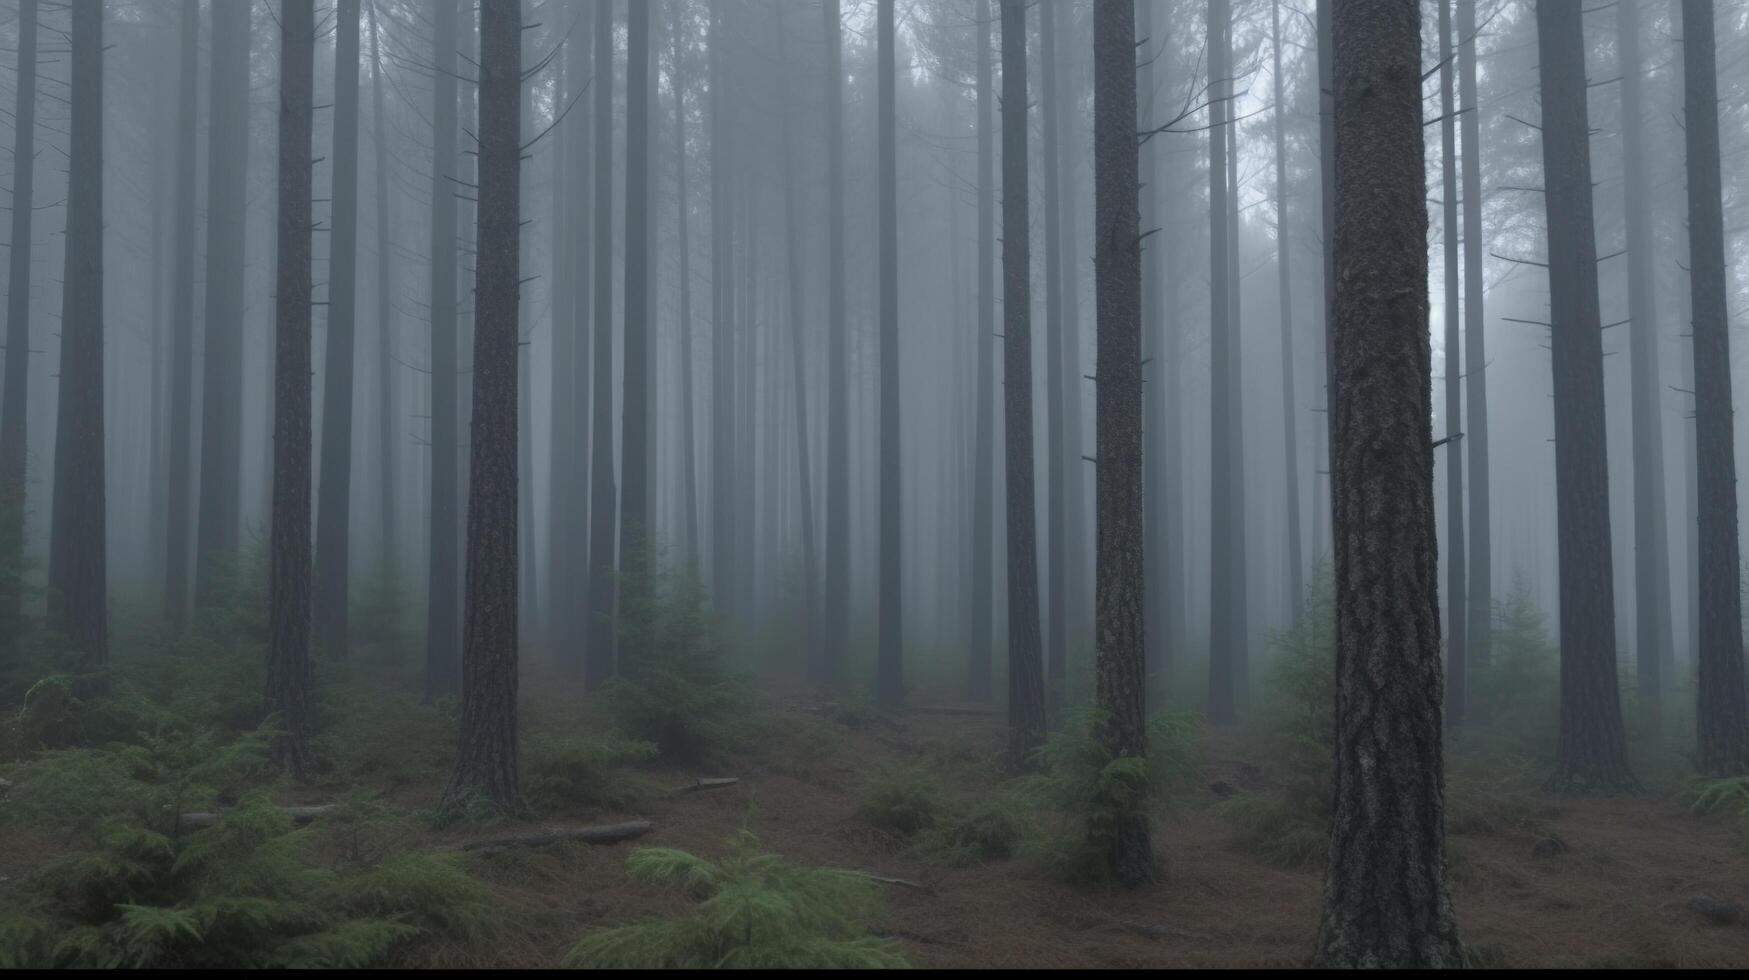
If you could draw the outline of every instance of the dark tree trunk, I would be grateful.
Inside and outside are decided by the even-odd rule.
[[[1004,334],[1004,383],[1008,542],[1008,764],[1012,770],[1030,766],[1032,753],[1043,743],[1045,728],[1045,696],[1039,616],[1034,490],[1030,256],[1027,161],[1026,0],[1001,0],[1002,107]]]
[[[696,459],[697,455],[693,382],[693,329],[688,174],[688,163],[685,47],[687,36],[683,0],[676,0],[675,8],[671,83],[675,99],[675,162],[679,308],[681,413],[680,437],[683,457],[681,479],[683,561],[695,565],[700,559]]]
[[[879,360],[880,412],[879,509],[879,635],[876,693],[880,705],[895,706],[904,699],[901,573],[902,568],[900,387],[899,382],[896,181],[894,26],[894,0],[879,0],[877,72],[879,147]]]
[[[1733,434],[1729,328],[1720,164],[1719,111],[1715,59],[1713,4],[1708,0],[1683,0],[1681,25],[1684,49],[1685,114],[1693,329],[1699,560],[1699,635],[1696,769],[1709,776],[1734,776],[1749,772],[1749,713],[1746,709],[1743,646],[1741,638],[1739,549]]]
[[[976,61],[978,148],[977,369],[972,500],[971,628],[967,692],[969,701],[988,701],[993,697],[994,557],[993,541],[997,516],[994,507],[994,336],[995,328],[994,266],[995,258],[994,199],[995,194],[992,41],[990,0],[976,0],[978,51]],[[848,431],[834,434],[834,439],[848,440]]]
[[[530,304],[519,302],[518,313],[518,438],[519,614],[520,644],[527,644],[536,639],[540,614],[536,559],[537,551],[533,469],[534,465],[532,382],[533,369],[531,336],[533,329]],[[533,110],[535,88],[545,82],[543,71],[525,77],[519,99],[520,131],[525,134],[536,133]],[[533,249],[532,222],[525,222],[519,234],[519,255],[530,255]],[[523,61],[539,61],[539,55],[530,51],[533,24],[524,34],[520,49]],[[534,210],[525,198],[519,196],[519,205],[526,214]],[[520,20],[528,20],[520,5],[517,13]],[[555,220],[555,225],[563,226],[563,220]],[[554,195],[560,194],[555,183]],[[555,142],[562,143],[561,135]]]
[[[378,324],[378,354],[379,494],[379,516],[383,570],[392,570],[398,558],[396,533],[398,468],[396,464],[399,442],[394,417],[396,409],[393,363],[396,357],[396,323],[391,304],[394,289],[393,236],[388,179],[389,152],[386,132],[385,77],[381,58],[375,6],[374,1],[367,7],[370,22],[373,75],[373,121],[376,150],[375,185],[377,231],[377,279],[375,286]]]
[[[207,213],[199,510],[195,565],[195,605],[200,608],[223,600],[220,590],[239,552],[242,493],[243,337],[245,309],[243,290],[247,213],[247,168],[250,140],[249,130],[251,3],[220,3],[212,6],[209,151]]]
[[[517,776],[518,597],[519,413],[520,136],[522,81],[520,0],[484,0],[480,8],[479,185],[470,464],[460,734],[458,753],[443,795],[443,808],[455,813],[477,798],[512,813],[522,808]]]
[[[1671,654],[1671,606],[1659,351],[1659,324],[1655,289],[1651,202],[1644,158],[1642,84],[1645,69],[1639,51],[1639,0],[1619,0],[1618,7],[1618,55],[1622,105],[1623,190],[1627,240],[1630,357],[1632,383],[1637,693],[1655,732],[1666,682],[1660,669]]]
[[[178,89],[178,127],[176,145],[175,210],[170,359],[170,432],[164,592],[165,616],[174,629],[183,626],[187,610],[190,572],[191,420],[194,320],[195,175],[199,14],[199,0],[181,0],[181,68]],[[13,242],[19,242],[18,214],[25,214],[23,234],[28,241],[30,208],[15,209]],[[16,150],[19,155],[34,152],[27,143]],[[29,175],[25,172],[22,186],[29,192]],[[26,85],[21,66],[20,87]],[[34,37],[30,46],[34,57]],[[24,13],[21,5],[21,31]],[[34,8],[29,15],[34,23]]]
[[[1426,968],[1462,966],[1462,954],[1445,880],[1438,569],[1431,424],[1431,350],[1429,342],[1419,7],[1390,0],[1354,0],[1333,6],[1335,137],[1335,355],[1340,388],[1333,450],[1336,554],[1337,685],[1333,831],[1315,965],[1322,967]]]
[[[1136,131],[1137,109],[1135,7],[1133,0],[1095,0],[1093,52],[1094,77],[1095,261],[1097,279],[1096,452],[1097,520],[1096,620],[1098,701],[1102,718],[1096,734],[1111,757],[1143,758],[1147,749],[1144,629],[1143,403],[1141,305],[1142,276],[1138,194],[1140,174]],[[1115,880],[1130,887],[1153,880],[1153,863],[1147,813],[1137,805],[1118,814],[1113,826],[1102,830]]]
[[[0,405],[0,523],[0,544],[5,550],[0,559],[13,579],[0,607],[8,638],[22,629],[22,585],[27,491],[29,358],[31,339],[31,283],[35,114],[38,1],[21,0],[19,11],[19,39],[14,122],[11,234],[10,239],[4,398]]]
[[[621,456],[622,478],[620,538],[620,572],[625,587],[635,599],[644,600],[654,558],[651,547],[650,502],[649,395],[654,386],[649,372],[650,296],[649,292],[651,203],[649,190],[650,50],[650,0],[627,0],[627,57],[624,300],[624,335]],[[636,661],[636,630],[621,634],[620,647],[627,658]]]
[[[1232,223],[1229,216],[1228,153],[1227,133],[1232,115],[1229,99],[1233,91],[1227,35],[1230,17],[1227,0],[1209,0],[1208,12],[1209,77],[1212,81],[1209,136],[1211,305],[1211,548],[1208,718],[1214,724],[1231,724],[1234,720],[1243,622],[1236,615],[1234,586],[1239,580],[1235,540],[1236,422],[1232,413],[1237,394],[1227,390],[1236,371],[1237,337],[1231,306],[1233,296],[1230,281]]]
[[[62,529],[58,581],[50,582],[62,595],[60,627],[81,656],[81,670],[100,670],[108,660],[105,494],[104,367],[104,312],[102,64],[103,6],[101,0],[75,0],[72,5],[69,180],[60,367],[60,412],[57,422],[57,477],[53,503],[55,519]]]
[[[1467,592],[1469,623],[1466,638],[1467,655],[1472,666],[1489,664],[1492,630],[1491,530],[1485,328],[1480,169],[1480,143],[1478,115],[1475,0],[1457,0],[1457,25],[1460,46],[1459,73],[1461,116],[1464,297],[1464,346],[1466,414],[1463,445],[1468,464],[1468,539],[1466,559],[1469,581]]]
[[[1297,438],[1298,432],[1293,331],[1293,308],[1287,207],[1288,197],[1285,133],[1283,114],[1286,101],[1281,59],[1280,1],[1271,0],[1274,102],[1272,114],[1274,124],[1275,196],[1278,287],[1278,304],[1280,309],[1284,451],[1284,490],[1286,497],[1286,543],[1288,596],[1297,622],[1304,598],[1303,563]]]
[[[1466,557],[1463,458],[1461,439],[1462,399],[1460,360],[1461,339],[1459,313],[1457,166],[1455,152],[1456,125],[1451,38],[1451,0],[1440,0],[1438,19],[1440,60],[1442,175],[1442,233],[1444,241],[1444,352],[1445,438],[1447,524],[1446,539],[1447,562],[1446,723],[1461,728],[1468,710],[1467,659]]]
[[[425,695],[427,701],[455,692],[459,684],[459,622],[458,525],[457,286],[457,178],[457,0],[441,0],[433,7],[434,51],[432,223],[430,233],[429,313],[431,330],[429,447],[431,468]]]
[[[270,641],[266,672],[267,706],[278,716],[281,734],[275,743],[275,759],[282,769],[302,779],[310,766],[309,731],[312,676],[310,649],[311,607],[311,449],[312,135],[315,24],[313,0],[282,0],[279,12],[280,60],[277,256],[275,293],[274,440],[269,596]]]
[[[614,672],[615,547],[617,540],[617,489],[614,456],[612,363],[613,359],[612,219],[613,193],[612,148],[613,33],[612,3],[600,2],[595,12],[592,90],[594,94],[594,238],[592,246],[594,346],[592,368],[591,444],[592,448],[587,623],[584,672],[585,684],[592,689],[606,682]]]
[[[849,646],[849,454],[850,450],[848,353],[845,303],[844,188],[842,26],[839,0],[823,0],[826,36],[828,263],[828,361],[826,459],[826,500],[823,662],[821,680],[830,686],[838,681]],[[974,676],[979,653],[975,641],[972,653]],[[988,694],[987,678],[983,690]]]
[[[1063,104],[1058,92],[1057,19],[1064,4],[1045,4],[1039,11],[1040,66],[1045,249],[1045,307],[1047,454],[1047,503],[1046,512],[1048,568],[1045,575],[1045,642],[1047,707],[1052,714],[1060,713],[1065,701],[1068,579],[1068,534],[1066,500],[1068,490],[1066,416],[1065,402],[1076,389],[1065,390],[1065,363],[1069,348],[1064,339],[1062,213],[1058,117]]]
[[[1331,0],[1317,0],[1316,22],[1320,97],[1320,174],[1323,246],[1323,283],[1325,410],[1324,482],[1330,491],[1329,508],[1317,515],[1320,527],[1329,526],[1334,551],[1335,488],[1332,474],[1335,445],[1335,416],[1336,384],[1334,342],[1334,299],[1336,286],[1334,252],[1335,216],[1335,182],[1334,86]]]
[[[1536,11],[1543,115],[1542,139],[1547,211],[1560,594],[1561,704],[1555,771],[1550,785],[1565,791],[1611,791],[1632,787],[1618,688],[1605,426],[1602,344],[1594,234],[1583,33],[1580,7],[1575,4],[1539,4]]]
[[[329,652],[343,656],[348,650],[348,618],[350,533],[358,226],[359,0],[336,0],[336,45],[330,250],[320,473],[317,507],[316,568],[313,622],[315,637]]]

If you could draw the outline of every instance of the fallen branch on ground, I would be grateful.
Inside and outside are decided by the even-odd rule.
[[[907,880],[879,875],[867,871],[853,870],[847,873],[879,883],[919,890],[931,895],[937,894],[935,889],[925,884]]]
[[[571,841],[598,845],[615,843],[640,837],[654,829],[652,823],[646,819],[616,824],[580,827],[549,828],[532,833],[465,842],[459,846],[462,851],[495,850],[517,847],[536,847]]]
[[[712,778],[697,778],[694,783],[681,787],[674,792],[678,794],[692,793],[728,787],[738,784],[739,777],[728,777]]]
[[[180,814],[177,818],[177,828],[178,832],[202,829],[213,826],[223,814],[215,812],[195,812]],[[290,806],[280,808],[295,824],[304,824],[336,808],[337,804],[324,804],[308,806]]]

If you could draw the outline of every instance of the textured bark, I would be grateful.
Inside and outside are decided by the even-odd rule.
[[[894,0],[879,0],[877,72],[879,147],[879,384],[880,447],[879,462],[879,641],[877,661],[876,696],[882,706],[895,706],[903,700],[903,628],[901,582],[901,436],[898,333],[898,257],[895,117]]]
[[[388,185],[388,149],[384,92],[386,84],[380,48],[374,1],[368,5],[373,73],[373,122],[376,158],[375,175],[375,202],[377,229],[376,305],[377,309],[378,365],[377,385],[379,438],[379,527],[381,556],[384,568],[392,568],[398,558],[396,530],[399,443],[395,421],[396,402],[393,364],[396,356],[396,321],[390,301],[394,294],[393,230]]]
[[[1002,77],[1002,249],[1004,289],[1004,379],[1008,580],[1008,764],[1013,770],[1028,767],[1033,752],[1044,742],[1045,698],[1039,615],[1034,490],[1030,253],[1027,162],[1026,0],[1000,0]]]
[[[518,299],[518,437],[519,617],[520,643],[526,645],[537,638],[541,613],[537,575],[537,551],[534,488],[533,402],[532,397],[533,378],[531,305]],[[546,71],[526,75],[519,98],[520,131],[525,134],[536,133],[534,110],[535,88],[544,86]],[[536,23],[523,32],[521,55],[524,62],[539,60],[540,54],[532,51]],[[533,251],[532,220],[521,226],[519,237],[519,254],[528,256]],[[532,211],[525,188],[518,202],[524,214]],[[526,10],[519,8],[518,18],[527,21]],[[553,142],[561,146],[565,137],[559,136]],[[563,227],[563,220],[555,220],[554,225]],[[526,6],[531,0],[516,0]],[[560,194],[555,183],[554,197]]]
[[[279,131],[272,502],[269,583],[269,644],[266,674],[266,705],[278,716],[281,733],[273,747],[280,768],[302,779],[310,765],[309,730],[312,675],[310,651],[311,605],[311,450],[312,135],[315,24],[313,0],[282,0],[279,11],[280,51]]]
[[[1095,225],[1095,264],[1097,280],[1096,449],[1097,526],[1096,609],[1097,698],[1102,714],[1096,734],[1110,757],[1143,758],[1147,749],[1144,628],[1143,396],[1141,306],[1142,276],[1139,216],[1139,156],[1136,132],[1137,110],[1135,4],[1132,0],[1095,0],[1093,14]],[[1153,880],[1153,861],[1146,810],[1139,806],[1116,815],[1115,826],[1103,830],[1110,869],[1116,880],[1131,887]]]
[[[195,603],[198,608],[224,599],[219,592],[239,550],[241,527],[244,297],[243,293],[247,212],[247,168],[250,143],[251,3],[219,3],[211,6],[212,27],[209,108],[208,174],[200,479],[195,568]]]
[[[6,549],[0,559],[21,573],[24,559],[24,534],[27,491],[29,357],[31,338],[31,283],[34,165],[38,0],[20,0],[18,32],[19,41],[14,120],[12,202],[3,401],[0,401],[0,522],[0,544]],[[21,589],[15,585],[4,597],[0,615],[11,632],[21,628]]]
[[[98,669],[107,662],[108,647],[105,497],[103,163],[102,89],[103,9],[102,0],[74,0],[72,7],[70,152],[60,371],[60,411],[57,423],[57,472],[53,508],[62,530],[58,581],[52,577],[50,587],[60,589],[62,621],[58,624],[81,656],[82,670]]]
[[[976,0],[978,54],[976,58],[978,152],[977,245],[977,356],[973,483],[970,512],[972,524],[971,597],[971,625],[967,688],[968,700],[987,701],[993,698],[994,556],[993,546],[997,513],[994,507],[994,338],[995,326],[994,267],[995,258],[994,199],[995,191],[992,44],[992,15],[988,0]]]
[[[1446,486],[1447,617],[1445,719],[1452,727],[1462,726],[1468,709],[1467,612],[1465,591],[1467,587],[1463,457],[1461,441],[1455,438],[1461,431],[1462,408],[1458,258],[1458,196],[1455,148],[1455,108],[1451,38],[1451,0],[1439,0],[1442,173],[1444,269],[1444,356],[1445,434]]]
[[[827,390],[825,567],[824,571],[822,680],[828,684],[837,683],[849,645],[849,454],[850,450],[849,389],[845,287],[842,21],[839,0],[822,0],[826,35],[828,263],[828,381]],[[973,688],[976,692],[978,649],[975,641],[972,652]],[[988,644],[986,639],[984,693],[988,696]]]
[[[650,0],[627,0],[626,176],[625,180],[624,341],[621,422],[620,574],[625,588],[640,600],[648,587],[653,527],[650,523],[649,396],[654,387],[649,370],[650,323],[651,205],[649,184],[651,80],[650,75]],[[636,630],[620,636],[621,654],[635,661]]]
[[[348,647],[348,600],[349,592],[355,336],[357,286],[359,59],[359,0],[335,0],[336,42],[331,221],[322,426],[320,481],[317,505],[316,570],[313,619],[315,638],[331,653],[344,655]]]
[[[1286,495],[1287,571],[1288,594],[1297,621],[1304,597],[1302,543],[1297,435],[1298,429],[1294,355],[1292,282],[1288,234],[1286,157],[1284,111],[1286,104],[1281,58],[1280,1],[1271,0],[1274,107],[1272,111],[1275,166],[1275,195],[1278,289],[1278,304],[1280,309],[1284,451],[1284,490]]]
[[[613,36],[612,3],[597,3],[595,15],[592,89],[595,115],[594,155],[593,326],[591,437],[592,450],[587,622],[584,669],[585,684],[592,689],[606,682],[614,670],[615,547],[617,540],[617,489],[613,449],[613,357],[612,216],[613,194],[612,145]]]
[[[459,684],[459,579],[457,556],[459,513],[457,474],[457,374],[457,215],[456,211],[457,123],[457,0],[439,0],[432,11],[434,23],[433,153],[432,216],[429,257],[430,317],[430,504],[425,695],[427,701],[455,691]]]
[[[191,419],[194,319],[194,276],[196,136],[199,12],[199,0],[182,0],[180,18],[181,69],[178,87],[173,264],[170,359],[169,363],[170,427],[164,592],[165,616],[173,628],[180,628],[185,621],[190,581]],[[29,240],[29,208],[15,209],[13,242],[20,241],[17,214],[25,213],[24,240]],[[17,155],[34,152],[28,144],[17,148]],[[27,173],[22,186],[29,192],[29,178]],[[26,85],[21,72],[19,85]],[[34,58],[34,37],[30,49]]]
[[[518,597],[519,417],[520,136],[522,81],[520,0],[483,0],[480,10],[480,85],[479,182],[471,432],[460,734],[457,756],[443,795],[443,807],[453,812],[480,798],[505,811],[522,809],[517,773]]]
[[[1334,301],[1336,284],[1334,254],[1335,216],[1334,206],[1335,190],[1334,81],[1331,0],[1317,0],[1316,22],[1320,97],[1320,177],[1323,241],[1324,315],[1325,427],[1323,461],[1325,465],[1324,483],[1330,490],[1329,508],[1317,514],[1319,527],[1329,527],[1334,551],[1334,507],[1333,458],[1335,446],[1335,416],[1336,384],[1334,342]]]
[[[1636,642],[1638,696],[1655,725],[1666,683],[1661,667],[1671,656],[1671,605],[1659,351],[1659,328],[1655,287],[1650,190],[1644,161],[1642,84],[1645,68],[1639,51],[1639,0],[1619,0],[1618,7],[1618,57],[1621,80],[1623,176],[1629,301],[1629,334],[1632,384]]]
[[[1602,336],[1597,285],[1583,34],[1580,8],[1575,4],[1538,4],[1536,13],[1543,125],[1542,138],[1547,212],[1560,595],[1561,709],[1553,787],[1568,791],[1612,791],[1635,786],[1628,765],[1616,670],[1616,643],[1605,429]]]
[[[1210,0],[1208,7],[1209,76],[1211,80],[1209,191],[1211,294],[1210,314],[1211,400],[1211,548],[1208,718],[1215,725],[1234,722],[1240,640],[1244,624],[1237,620],[1233,587],[1238,580],[1238,557],[1234,550],[1237,503],[1234,498],[1236,474],[1236,421],[1231,409],[1238,398],[1228,388],[1236,372],[1237,334],[1231,308],[1231,224],[1228,201],[1230,195],[1227,134],[1231,124],[1231,62],[1227,36],[1230,19],[1228,0]]]
[[[1046,529],[1048,566],[1045,572],[1045,645],[1047,706],[1052,714],[1060,713],[1065,700],[1068,578],[1069,573],[1066,498],[1068,490],[1066,419],[1065,401],[1075,389],[1065,390],[1065,355],[1067,351],[1064,334],[1061,174],[1058,120],[1062,105],[1058,89],[1057,21],[1064,4],[1044,4],[1039,11],[1040,74],[1042,121],[1041,155],[1043,164],[1045,259],[1044,265],[1046,372]]]
[[[1467,655],[1472,666],[1489,664],[1492,633],[1491,521],[1484,302],[1483,257],[1481,202],[1479,114],[1477,89],[1475,0],[1457,0],[1456,25],[1460,42],[1459,75],[1461,110],[1463,259],[1464,273],[1464,347],[1466,411],[1463,446],[1469,466],[1468,481],[1467,603],[1469,618],[1466,640]]]
[[[1693,330],[1698,529],[1699,615],[1697,737],[1696,765],[1700,772],[1718,777],[1749,773],[1749,715],[1745,703],[1744,655],[1741,634],[1740,572],[1730,364],[1730,346],[1720,164],[1719,111],[1715,59],[1713,4],[1708,0],[1683,0],[1681,25],[1684,48],[1685,113]]]
[[[1334,449],[1337,651],[1335,806],[1324,906],[1314,964],[1321,967],[1429,968],[1462,966],[1462,955],[1445,880],[1438,570],[1431,425],[1431,353],[1428,320],[1419,8],[1393,0],[1348,0],[1332,9],[1335,128],[1335,355],[1340,388]]]

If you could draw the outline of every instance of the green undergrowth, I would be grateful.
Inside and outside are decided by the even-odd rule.
[[[742,832],[724,858],[713,861],[673,848],[638,848],[627,859],[627,874],[636,882],[679,889],[694,901],[690,914],[676,919],[648,921],[598,930],[583,937],[565,955],[563,965],[570,968],[727,968],[760,969],[827,968],[897,968],[909,966],[895,941],[869,935],[869,923],[881,913],[882,899],[878,884],[853,872],[797,865],[761,850],[756,839]]]

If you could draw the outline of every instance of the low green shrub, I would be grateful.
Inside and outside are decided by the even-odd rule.
[[[941,783],[932,773],[921,767],[887,769],[878,773],[868,789],[858,809],[860,819],[872,826],[901,839],[910,840],[926,829],[931,828],[946,809]]]
[[[654,787],[633,767],[653,760],[659,751],[653,743],[627,738],[616,733],[574,736],[536,733],[526,738],[522,745],[524,793],[536,805],[579,804],[619,808],[649,798]]]
[[[713,862],[673,848],[638,848],[627,858],[627,873],[636,881],[680,887],[697,901],[692,914],[682,919],[650,921],[600,930],[581,939],[563,958],[567,968],[717,968],[770,969],[825,968],[900,968],[908,966],[895,941],[869,936],[867,922],[879,913],[882,897],[875,882],[850,872],[792,865],[776,855],[761,853],[755,838],[743,833],[728,856]]]
[[[1725,778],[1692,777],[1681,792],[1681,797],[1695,812],[1721,814],[1727,817],[1737,829],[1740,841],[1745,849],[1749,849],[1749,775]]]

